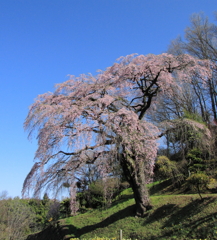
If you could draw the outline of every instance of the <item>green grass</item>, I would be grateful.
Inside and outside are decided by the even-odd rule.
[[[72,217],[60,220],[59,230],[62,234],[60,238],[53,238],[56,239],[62,239],[69,240],[70,238],[91,239],[95,237],[106,238],[118,238],[120,229],[122,229],[124,239],[147,239],[145,240],[157,239],[165,240],[172,239],[217,239],[217,198],[216,194],[203,194],[203,201],[201,201],[198,194],[183,194],[175,195],[170,191],[168,191],[168,183],[164,182],[150,185],[151,198],[153,209],[147,212],[144,218],[136,218],[134,215],[134,201],[131,189],[124,190],[120,197],[109,209],[103,210],[104,209],[89,210],[85,213]],[[36,238],[28,238],[31,240]],[[49,239],[51,240],[51,234]]]

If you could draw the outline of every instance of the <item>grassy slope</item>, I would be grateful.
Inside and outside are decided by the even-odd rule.
[[[151,187],[151,200],[154,208],[148,212],[144,218],[136,218],[134,215],[134,202],[131,190],[129,189],[124,191],[119,201],[115,203],[108,210],[91,210],[83,214],[61,220],[59,230],[60,236],[58,237],[56,232],[54,238],[52,238],[51,230],[45,230],[42,237],[28,238],[29,240],[38,239],[42,240],[49,236],[49,239],[63,239],[68,240],[73,237],[90,239],[88,238],[99,237],[118,238],[119,230],[122,229],[124,238],[139,239],[139,240],[146,239],[146,240],[153,239],[217,239],[217,194],[203,194],[204,199],[202,202],[197,194],[180,195],[175,195],[165,190],[166,185],[163,183]]]

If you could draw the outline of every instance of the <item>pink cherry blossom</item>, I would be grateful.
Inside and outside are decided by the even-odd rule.
[[[41,188],[55,186],[58,190],[64,181],[70,178],[73,207],[75,212],[76,207],[75,200],[75,180],[76,172],[88,163],[97,164],[101,168],[102,176],[106,175],[110,166],[118,161],[122,167],[123,171],[133,190],[137,208],[137,214],[141,215],[150,207],[150,203],[146,183],[150,181],[157,152],[157,139],[160,134],[158,127],[146,120],[146,114],[150,111],[154,112],[157,107],[160,96],[174,97],[174,89],[179,89],[182,82],[191,81],[192,77],[196,77],[206,82],[211,73],[209,62],[196,59],[188,55],[175,56],[165,53],[160,55],[151,54],[146,56],[133,54],[120,58],[110,67],[95,76],[90,75],[70,76],[70,80],[56,85],[55,93],[46,93],[39,96],[30,108],[24,125],[31,137],[36,131],[38,142],[38,148],[35,155],[36,163],[25,181],[23,191],[26,192],[33,184],[35,193],[39,192]]]

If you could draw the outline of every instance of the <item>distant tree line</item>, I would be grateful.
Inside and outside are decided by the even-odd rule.
[[[35,232],[40,231],[56,220],[61,216],[60,209],[61,203],[58,201],[49,199],[47,194],[44,195],[43,199],[21,199],[18,197],[12,198],[8,197],[7,192],[2,192],[0,195],[0,240],[24,240],[30,234]]]

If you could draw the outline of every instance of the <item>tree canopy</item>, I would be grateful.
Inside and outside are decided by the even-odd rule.
[[[146,184],[152,177],[154,164],[157,153],[157,139],[163,134],[159,128],[148,120],[147,116],[155,113],[162,95],[168,99],[177,97],[176,90],[183,91],[181,87],[182,83],[189,82],[194,78],[198,78],[204,85],[211,76],[211,65],[209,61],[200,60],[186,54],[176,56],[166,53],[159,55],[138,55],[134,54],[119,58],[112,66],[94,76],[90,75],[71,76],[69,80],[57,85],[54,93],[41,94],[31,106],[24,125],[32,136],[36,130],[38,142],[38,148],[35,155],[36,161],[25,181],[23,189],[24,193],[33,187],[36,195],[45,187],[58,190],[64,182],[68,181],[71,187],[72,199],[75,191],[75,177],[79,170],[87,164],[96,164],[103,178],[107,176],[117,162],[121,165],[123,171],[133,190],[136,203],[136,215],[143,215],[145,211],[151,207]]]

